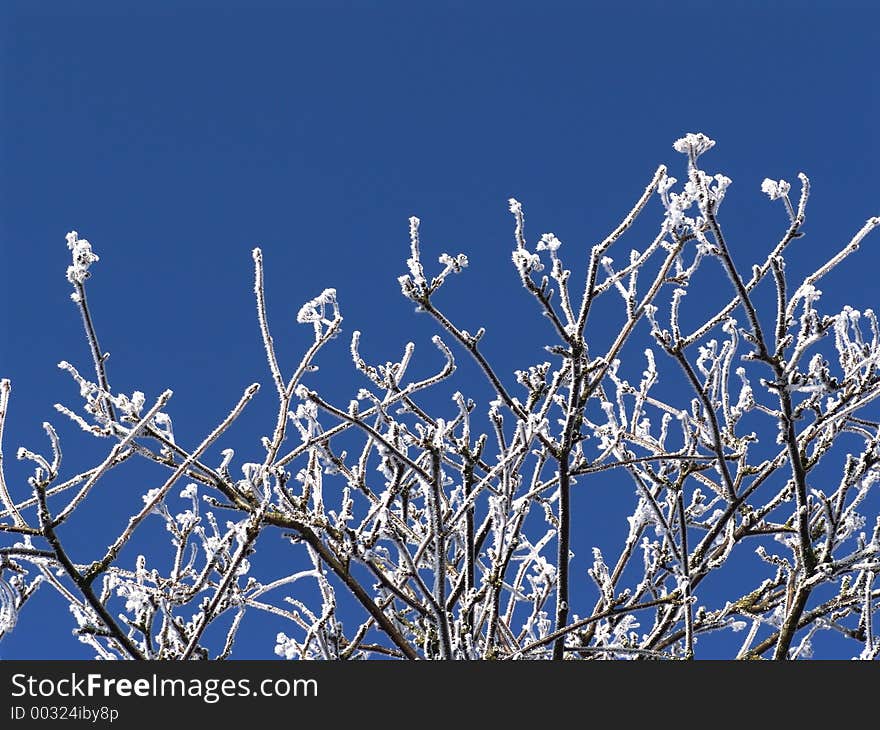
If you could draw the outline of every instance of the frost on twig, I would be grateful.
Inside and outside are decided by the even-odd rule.
[[[13,630],[17,621],[20,597],[13,585],[0,574],[0,639]]]
[[[410,256],[407,260],[409,274],[398,276],[398,282],[404,296],[420,304],[425,301],[438,289],[442,286],[449,273],[459,273],[468,266],[468,258],[463,254],[452,256],[447,253],[442,253],[439,257],[439,263],[444,264],[444,269],[428,282],[421,259],[421,246],[419,232],[420,220],[414,216],[409,219],[410,227]]]
[[[83,284],[89,276],[89,268],[92,263],[96,262],[100,259],[93,251],[90,243],[87,239],[79,239],[77,231],[72,231],[67,234],[67,244],[72,254],[72,263],[67,270],[67,279],[72,284]]]
[[[302,305],[296,317],[297,323],[311,323],[314,328],[316,341],[320,340],[327,328],[331,327],[336,320],[340,319],[340,314],[336,296],[336,289],[328,288],[316,297]]]

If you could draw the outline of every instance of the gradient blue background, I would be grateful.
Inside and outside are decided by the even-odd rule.
[[[524,202],[529,239],[553,230],[565,243],[562,253],[575,271],[636,198],[660,162],[681,179],[683,161],[670,144],[687,131],[704,131],[719,143],[702,161],[734,179],[721,213],[737,260],[746,267],[763,258],[785,225],[784,213],[759,192],[764,176],[794,180],[802,169],[814,183],[806,231],[790,273],[806,272],[880,210],[878,122],[880,17],[876,4],[698,3],[559,4],[277,3],[256,9],[240,3],[160,3],[146,10],[124,3],[86,3],[76,10],[57,3],[5,2],[0,23],[0,374],[14,382],[5,447],[8,480],[23,494],[26,469],[13,458],[18,444],[44,449],[43,419],[61,427],[69,474],[96,458],[107,444],[94,444],[52,411],[53,402],[78,405],[76,389],[55,364],[65,358],[89,373],[90,360],[64,274],[70,258],[63,237],[72,228],[91,241],[100,258],[88,290],[115,390],[145,390],[148,399],[170,386],[177,439],[192,446],[224,416],[249,382],[264,383],[258,402],[232,433],[239,461],[259,458],[259,436],[271,428],[271,389],[253,309],[251,248],[263,247],[272,331],[287,372],[312,335],[294,320],[300,305],[329,285],[338,288],[347,333],[319,360],[330,394],[344,404],[361,384],[347,357],[348,333],[364,330],[363,353],[369,360],[393,360],[407,338],[416,341],[420,373],[437,366],[433,325],[401,297],[396,280],[408,254],[407,217],[420,216],[427,261],[443,251],[467,253],[472,267],[448,284],[441,300],[464,328],[488,327],[484,346],[506,374],[542,358],[549,329],[519,285],[508,255],[513,243],[508,197]],[[47,588],[36,596],[0,648],[2,658],[88,658],[93,653],[70,636],[72,621],[58,598]],[[65,537],[76,560],[92,559],[91,546],[107,545],[149,484],[114,478]],[[825,306],[877,306],[878,243],[875,239],[826,287]],[[236,657],[271,657],[272,637],[282,627],[253,615],[244,628]],[[590,536],[603,520],[594,516],[575,526],[586,545],[607,540],[609,551],[621,537]],[[461,359],[459,390],[479,392],[478,374]],[[661,212],[655,201],[646,213],[654,227]],[[588,551],[573,570],[583,577]]]

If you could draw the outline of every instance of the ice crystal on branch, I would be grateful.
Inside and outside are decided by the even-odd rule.
[[[689,133],[675,141],[673,147],[677,152],[691,156],[695,158],[714,147],[715,141],[711,139],[702,133]]]
[[[75,284],[82,284],[89,275],[89,268],[92,263],[96,262],[100,259],[93,251],[90,243],[87,239],[79,239],[77,231],[71,231],[66,236],[67,243],[68,247],[72,253],[72,264],[67,270],[67,278],[70,283]]]
[[[302,305],[295,320],[299,323],[310,323],[314,326],[316,340],[320,340],[325,328],[333,325],[334,321],[340,318],[340,314],[336,296],[336,288],[327,288],[320,295]]]
[[[790,184],[784,180],[775,181],[766,177],[761,184],[761,191],[768,195],[771,200],[779,199],[787,195],[790,190]]]

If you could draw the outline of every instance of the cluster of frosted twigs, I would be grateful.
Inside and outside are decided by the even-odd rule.
[[[444,313],[440,289],[469,264],[465,255],[440,254],[438,274],[425,270],[417,218],[411,218],[408,273],[398,278],[402,292],[433,323],[439,364],[429,378],[408,377],[415,347],[409,342],[396,362],[370,363],[361,354],[359,331],[350,336],[356,395],[347,405],[334,404],[313,387],[317,356],[343,324],[335,290],[328,289],[301,307],[296,320],[314,327],[314,339],[297,364],[279,362],[265,303],[262,252],[254,249],[256,310],[278,414],[261,439],[261,461],[241,464],[232,448],[219,449],[230,426],[259,391],[257,383],[230,397],[230,412],[200,443],[173,431],[167,390],[154,399],[113,391],[85,292],[90,266],[98,260],[89,242],[70,232],[69,278],[92,358],[90,375],[61,362],[79,388],[83,407],[56,409],[84,432],[108,443],[105,459],[78,472],[64,469],[57,428],[46,422],[49,450],[17,450],[33,469],[26,484],[7,481],[0,460],[0,632],[13,630],[16,616],[40,585],[59,591],[71,608],[74,634],[103,658],[224,658],[232,655],[239,626],[268,612],[288,623],[276,639],[275,653],[286,658],[532,659],[699,658],[699,639],[709,632],[729,632],[730,658],[807,658],[818,632],[833,632],[852,657],[880,657],[874,622],[880,603],[880,520],[877,516],[880,431],[871,403],[880,395],[880,328],[873,310],[821,313],[819,281],[856,250],[880,219],[872,218],[819,268],[796,285],[787,280],[785,262],[791,244],[803,236],[810,182],[802,173],[796,201],[786,180],[765,180],[761,190],[784,206],[787,222],[773,250],[743,273],[717,217],[731,180],[699,168],[699,157],[715,144],[703,134],[688,134],[673,145],[687,160],[683,184],[660,167],[621,224],[590,250],[586,271],[574,278],[563,262],[560,238],[549,232],[530,245],[520,202],[510,201],[515,226],[514,269],[553,336],[540,361],[519,371],[487,359],[480,342],[492,329],[464,330]],[[163,467],[166,477],[137,491],[115,540],[97,555],[75,556],[65,547],[68,518],[82,510],[101,510],[92,490],[103,477],[141,458]],[[571,494],[609,478],[629,496],[627,511],[602,518],[620,534],[615,555],[594,548],[590,570],[571,571],[573,542],[590,544]],[[471,358],[486,380],[476,391],[492,393],[482,405],[457,391],[451,402],[434,396],[439,383],[455,377],[455,357]],[[148,520],[162,520],[168,535],[168,552],[128,558],[123,550]],[[620,241],[654,198],[663,206],[655,236],[620,256]],[[269,580],[256,542],[277,540]],[[698,303],[700,286],[727,293],[718,307]],[[10,396],[10,382],[0,382],[0,438]],[[775,308],[758,308],[756,288],[775,291]],[[276,560],[285,543],[290,564]],[[739,586],[720,599],[718,586]],[[609,311],[618,318],[609,338]]]

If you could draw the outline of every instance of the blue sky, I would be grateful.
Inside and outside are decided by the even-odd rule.
[[[21,489],[26,472],[11,459],[18,444],[43,447],[42,420],[60,423],[52,403],[76,404],[77,391],[55,365],[64,358],[88,371],[89,358],[76,310],[68,298],[66,232],[76,229],[101,255],[88,288],[114,388],[153,395],[172,387],[176,429],[194,443],[226,413],[248,383],[269,384],[252,301],[252,247],[263,247],[269,308],[280,357],[290,364],[312,336],[294,321],[299,306],[328,286],[337,288],[347,331],[362,329],[364,353],[381,362],[396,357],[405,340],[413,338],[431,369],[433,327],[402,298],[395,278],[406,270],[409,215],[419,215],[429,254],[465,252],[472,266],[442,293],[464,327],[487,326],[486,351],[508,372],[536,361],[549,330],[521,289],[509,258],[513,240],[508,197],[523,202],[530,240],[549,230],[563,240],[575,272],[591,246],[618,223],[661,162],[680,178],[682,161],[670,145],[686,131],[703,131],[717,141],[704,164],[734,179],[722,212],[736,260],[746,267],[766,255],[785,222],[760,192],[761,180],[808,173],[813,185],[807,232],[793,272],[810,270],[828,250],[841,246],[880,206],[878,121],[880,12],[869,4],[701,3],[560,4],[277,3],[256,9],[243,3],[160,3],[136,11],[124,4],[90,3],[68,10],[60,3],[4,3],[0,25],[0,374],[14,386],[6,437],[7,477]],[[0,650],[4,658],[87,657],[92,653],[70,637],[69,619],[48,589],[36,597]],[[826,306],[873,306],[880,253],[876,241],[826,289]],[[84,549],[114,532],[103,517],[146,490],[120,482],[100,496],[107,503],[69,539]],[[344,404],[360,383],[351,371],[345,336],[321,361],[328,388]],[[260,414],[271,413],[269,388],[262,404],[234,433],[256,454]],[[64,427],[70,471],[98,452],[72,429]],[[239,656],[266,656],[272,643],[249,625]],[[477,373],[463,365],[458,386],[464,393]],[[660,223],[656,203],[645,214]]]

